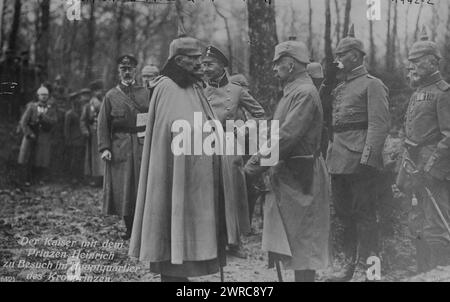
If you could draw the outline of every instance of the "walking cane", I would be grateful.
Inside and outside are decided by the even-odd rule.
[[[219,269],[220,273],[220,278],[222,283],[224,283],[224,273],[223,268],[221,265]]]
[[[430,189],[424,185],[425,186],[423,186],[436,211],[437,211],[439,217],[443,223],[446,229],[450,236],[450,228],[437,203]],[[416,167],[414,162],[410,159],[409,158],[405,158],[405,160],[404,167],[409,174],[413,175],[417,175],[420,173]]]
[[[275,263],[276,265],[276,267],[278,279],[279,282],[283,282],[282,274],[281,272],[280,261],[277,260]]]

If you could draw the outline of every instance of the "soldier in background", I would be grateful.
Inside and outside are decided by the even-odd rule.
[[[156,66],[152,65],[146,65],[142,70],[141,75],[143,86],[148,89],[149,87],[150,89],[150,82],[156,78],[159,74],[159,70]]]
[[[247,194],[249,209],[249,213],[250,227],[252,223],[255,206],[259,198],[261,203],[261,216],[262,214],[262,207],[264,203],[264,195],[266,191],[266,188],[262,177],[249,177],[248,174],[246,178]],[[249,83],[246,77],[242,74],[235,74],[229,77],[229,81],[240,86],[246,90],[250,95],[249,87]],[[245,155],[243,156],[244,164],[249,160],[251,156],[249,148],[249,139],[247,134],[246,136],[246,140]],[[239,108],[243,110],[238,112],[239,118],[245,122],[248,118],[248,112],[243,108]]]
[[[61,177],[65,170],[69,169],[69,161],[66,161],[66,157],[65,150],[66,152],[65,139],[65,118],[66,114],[72,107],[69,99],[68,101],[67,89],[61,87],[62,83],[62,78],[58,75],[53,83],[53,84],[48,83],[45,85],[51,86],[51,97],[50,101],[55,108],[57,113],[57,121],[52,130],[51,137],[52,151],[51,149],[52,155],[51,170],[54,177],[57,178]]]
[[[27,179],[25,185],[29,186],[33,182],[38,180],[42,181],[50,164],[51,156],[51,146],[50,142],[51,134],[51,130],[57,120],[55,107],[48,103],[49,97],[49,93],[48,89],[44,87],[40,87],[37,92],[38,101],[28,105],[21,119],[20,124],[24,135],[20,149],[18,163],[26,166],[27,174]]]
[[[81,131],[80,124],[81,113],[83,106],[80,96],[80,92],[76,92],[69,95],[72,108],[65,113],[64,126],[64,131],[65,145],[69,167],[68,171],[71,178],[72,184],[76,184],[82,181],[83,177],[83,165],[85,149],[85,139]]]
[[[322,67],[320,63],[316,62],[313,62],[307,65],[307,71],[313,81],[313,82],[317,89],[321,89],[320,88],[324,79],[324,76]]]
[[[103,188],[104,192],[104,214],[123,216],[126,228],[126,233],[122,238],[126,240],[130,238],[132,229],[139,178],[140,164],[142,153],[142,140],[136,135],[146,127],[137,127],[137,115],[148,112],[149,91],[143,87],[136,84],[136,75],[137,59],[131,55],[123,55],[117,59],[118,70],[120,78],[118,85],[107,92],[101,106],[98,118],[98,150],[101,154],[101,158],[106,162]]]
[[[363,43],[354,36],[354,29],[353,24],[347,37],[340,41],[336,50],[335,61],[338,67],[338,74],[343,80],[332,92],[332,135],[327,157],[327,163],[331,178],[333,199],[336,215],[343,222],[344,251],[346,264],[342,273],[332,277],[329,281],[348,281],[352,279],[358,263],[365,269],[368,256],[379,256],[379,231],[377,219],[377,208],[380,185],[381,172],[383,168],[382,150],[389,130],[390,117],[389,112],[388,90],[382,82],[368,73],[364,65],[364,59],[365,53]],[[324,83],[332,82],[328,80]]]
[[[104,95],[103,83],[100,79],[91,83],[89,86],[92,93],[92,97],[88,103],[83,106],[80,125],[82,133],[86,140],[86,147],[84,171],[85,175],[91,178],[90,185],[95,186],[100,184],[104,171],[104,164],[98,151],[98,141],[97,137],[98,121],[98,116]]]
[[[319,62],[313,62],[307,65],[307,71],[311,78],[314,84],[319,92],[324,80],[324,76],[322,66]],[[322,133],[321,142],[321,150],[322,154],[326,159],[326,153],[327,153],[329,137],[328,132],[328,127],[326,119],[329,112],[323,106],[324,116],[324,125]],[[321,103],[324,104],[324,102],[321,96]]]
[[[406,149],[400,172],[397,179],[397,185],[412,198],[415,215],[411,215],[410,225],[416,247],[418,271],[421,273],[434,269],[437,265],[446,266],[450,264],[450,230],[448,226],[450,222],[450,85],[443,80],[439,71],[440,52],[436,43],[429,41],[425,27],[420,40],[411,47],[408,58],[409,63],[408,68],[411,86],[416,89],[411,97],[407,111],[405,127],[406,137],[404,143]],[[417,170],[417,174],[407,170],[408,165],[410,170]]]

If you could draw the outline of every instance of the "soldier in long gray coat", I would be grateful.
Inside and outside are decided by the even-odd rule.
[[[98,149],[101,154],[102,159],[106,161],[106,168],[104,178],[104,213],[112,215],[123,216],[127,230],[123,238],[128,240],[131,235],[139,176],[140,162],[142,154],[143,139],[138,137],[138,133],[145,130],[145,126],[137,127],[137,114],[148,113],[149,91],[143,87],[137,86],[135,81],[137,61],[132,55],[125,55],[118,58],[120,82],[117,86],[108,91],[101,106],[98,119]]]
[[[93,95],[89,102],[83,106],[81,117],[81,122],[80,124],[81,130],[87,142],[86,143],[84,173],[91,178],[91,185],[94,185],[99,182],[104,173],[104,162],[102,161],[98,152],[98,140],[97,136],[98,122],[98,117],[103,98],[103,83],[100,81],[94,81],[89,85]]]
[[[279,138],[277,142],[271,141],[273,148],[279,147],[279,161],[268,171],[270,176],[270,191],[266,198],[262,244],[264,250],[269,252],[269,261],[282,261],[285,267],[295,271],[295,281],[300,282],[314,282],[316,270],[328,267],[329,257],[328,249],[330,220],[329,209],[330,195],[329,180],[326,172],[325,163],[320,153],[320,147],[323,118],[322,108],[318,92],[306,70],[306,66],[309,62],[309,53],[304,43],[297,41],[287,41],[276,46],[273,62],[276,75],[282,82],[284,87],[282,99],[278,103],[273,119],[279,121]],[[249,160],[245,167],[246,172],[251,175],[257,175],[268,168],[260,166],[264,152],[260,151]]]
[[[49,93],[48,89],[44,87],[40,87],[37,92],[38,102],[29,103],[20,121],[21,128],[24,135],[22,141],[19,154],[18,163],[26,166],[27,174],[26,186],[32,183],[31,182],[43,177],[46,169],[49,167],[51,158],[51,130],[57,120],[56,108],[48,104],[49,97]]]

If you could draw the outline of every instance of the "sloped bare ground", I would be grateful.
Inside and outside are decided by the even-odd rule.
[[[94,281],[96,277],[103,277],[96,281],[159,281],[159,277],[149,272],[146,265],[138,263],[127,256],[128,242],[121,239],[124,229],[122,222],[117,217],[106,217],[101,214],[101,189],[82,186],[74,187],[63,184],[53,184],[45,186],[37,186],[26,190],[14,189],[0,191],[0,257],[1,261],[0,274],[1,281],[33,281],[33,278],[43,281],[64,281],[68,270],[57,265],[65,264],[68,256],[76,252],[93,252],[103,255],[113,255],[113,259],[81,259],[81,265],[104,265],[104,269],[127,265],[137,271],[122,272],[104,271],[94,267],[91,271],[83,271],[81,275],[89,280]],[[424,275],[414,276],[415,265],[412,254],[413,250],[405,234],[396,233],[394,237],[385,241],[383,260],[382,281],[450,281],[450,268],[441,268]],[[244,238],[244,249],[248,255],[247,259],[229,257],[225,271],[225,281],[250,281],[273,282],[278,280],[275,269],[267,269],[267,255],[261,249],[261,221],[257,212],[257,217],[254,221],[254,234]],[[220,281],[219,274],[191,279],[195,281]],[[293,281],[293,272],[283,271],[283,281]],[[68,241],[70,246],[51,246],[57,242],[46,240]],[[81,247],[81,242],[97,242],[96,246]],[[319,280],[323,280],[331,271],[319,272]],[[51,268],[36,267],[43,263],[51,263]],[[333,266],[339,269],[338,259]],[[359,281],[363,281],[364,275],[360,274]],[[51,254],[52,250],[61,254]],[[23,267],[26,260],[28,267]],[[111,246],[103,246],[107,242]],[[38,253],[32,252],[34,248]]]
[[[67,267],[62,266],[73,253],[91,253],[113,259],[81,259],[81,265],[92,265],[83,270],[81,274],[85,281],[159,281],[159,276],[150,273],[147,265],[132,260],[127,256],[128,242],[121,239],[124,229],[122,221],[117,217],[103,216],[101,212],[102,189],[85,186],[70,186],[63,180],[45,185],[19,189],[21,172],[16,162],[21,137],[15,133],[15,123],[5,123],[3,119],[0,123],[0,281],[64,281],[67,274]],[[388,208],[390,221],[382,224],[390,226],[384,233],[382,264],[382,281],[450,281],[450,268],[440,268],[426,274],[415,276],[414,250],[408,237],[406,221],[409,201],[398,198]],[[267,254],[261,250],[261,214],[258,205],[253,223],[254,231],[252,235],[243,238],[243,248],[248,255],[247,259],[229,257],[224,273],[226,281],[272,282],[279,280],[275,270],[267,268]],[[338,253],[332,269],[318,273],[318,279],[323,281],[332,271],[341,268]],[[219,274],[196,278],[191,281],[220,281]],[[283,271],[283,281],[293,281],[293,274],[289,271]],[[70,242],[71,246],[53,246],[56,240]],[[364,281],[364,272],[359,272],[355,281]],[[82,247],[83,242],[91,245]],[[121,267],[123,271],[113,271]]]

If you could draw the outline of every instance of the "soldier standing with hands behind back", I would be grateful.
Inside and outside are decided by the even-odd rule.
[[[108,91],[101,106],[98,121],[98,150],[101,154],[101,158],[106,161],[106,166],[103,186],[104,192],[104,213],[111,215],[118,215],[123,217],[127,231],[122,239],[129,239],[131,235],[139,176],[140,165],[143,143],[137,134],[145,130],[145,127],[137,127],[138,114],[148,113],[149,91],[143,87],[137,86],[135,82],[137,61],[133,55],[123,55],[117,59],[120,84]]]

